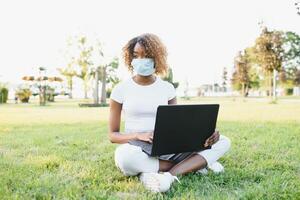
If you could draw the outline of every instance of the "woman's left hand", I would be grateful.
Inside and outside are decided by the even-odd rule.
[[[204,145],[204,147],[206,147],[210,146],[214,144],[218,141],[220,136],[219,131],[216,130],[206,141]]]

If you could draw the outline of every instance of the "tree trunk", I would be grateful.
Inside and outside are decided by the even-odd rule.
[[[245,95],[245,97],[248,97],[249,93],[249,84],[246,84]]]
[[[70,91],[69,95],[69,99],[70,99],[74,98],[72,97],[73,83],[72,77],[70,77],[70,83],[69,87]]]
[[[88,99],[87,92],[87,82],[86,78],[83,79],[84,85],[84,99]]]
[[[46,86],[40,86],[40,94],[39,95],[40,99],[39,97],[40,102],[40,106],[45,106],[46,104]]]
[[[95,78],[96,84],[95,82],[94,97],[94,104],[98,104],[99,102],[99,93],[98,95],[99,87],[99,72],[100,68],[98,67],[96,70],[95,74]]]
[[[40,85],[39,88],[39,102],[40,106],[44,106],[45,104],[45,94],[44,89],[45,91],[44,86]]]
[[[42,92],[42,88],[41,87],[43,86],[40,86],[39,95],[39,103],[41,107],[43,105],[43,101],[42,94],[43,96]]]
[[[272,71],[270,71],[269,76],[269,95],[272,99],[272,92],[273,88],[272,79],[272,73],[273,75]]]
[[[106,104],[106,75],[107,77],[106,70],[106,66],[102,68],[103,72],[102,83],[101,98],[101,104]]]
[[[242,83],[242,96],[245,97],[245,85],[246,84]]]
[[[248,84],[243,84],[243,96],[246,97],[248,96],[249,89]]]
[[[273,70],[273,78],[272,76],[273,80],[273,100],[276,101],[276,70]]]

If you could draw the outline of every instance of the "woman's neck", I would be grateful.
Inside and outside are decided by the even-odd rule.
[[[137,75],[134,76],[133,79],[135,82],[141,85],[149,85],[155,82],[155,81],[157,77],[154,75],[146,76],[142,76],[137,74]]]

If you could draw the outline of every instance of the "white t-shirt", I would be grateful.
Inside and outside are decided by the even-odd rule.
[[[157,77],[156,78],[155,82],[149,85],[142,86],[137,83],[131,78],[116,85],[113,89],[110,98],[119,103],[122,104],[122,110],[124,115],[125,127],[125,133],[136,132],[141,132],[152,131],[154,130],[157,107],[160,105],[167,105],[169,100],[173,99],[176,95],[175,89],[172,84]]]

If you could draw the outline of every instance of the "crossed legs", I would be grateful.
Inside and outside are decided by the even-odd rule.
[[[143,172],[150,172],[167,171],[174,175],[179,175],[188,173],[196,171],[214,163],[228,151],[230,147],[230,141],[226,136],[221,135],[219,141],[213,145],[211,149],[209,149],[193,154],[182,161],[176,164],[169,161],[159,160],[153,157],[150,157],[142,151],[140,147],[138,147],[128,144],[123,144],[119,146],[116,150],[115,155],[115,162],[117,167],[127,176],[133,176]]]

